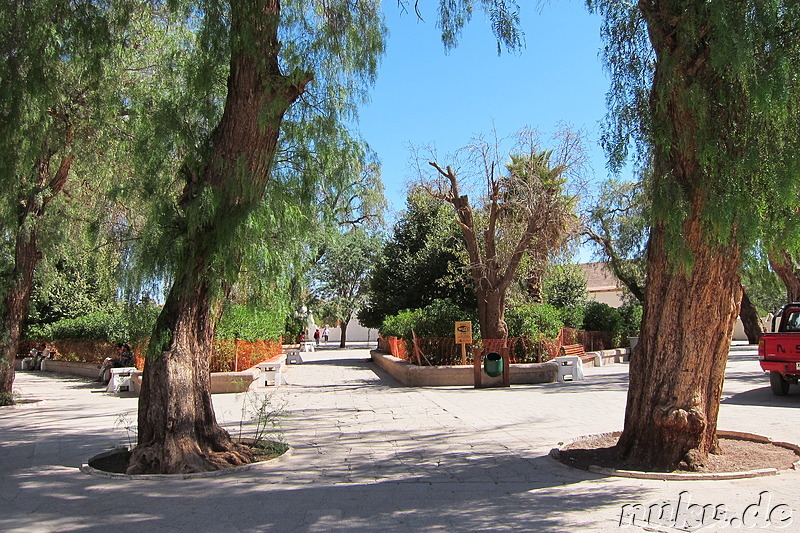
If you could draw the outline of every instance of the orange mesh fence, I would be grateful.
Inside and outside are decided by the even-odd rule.
[[[587,351],[601,350],[612,345],[611,334],[604,332],[591,332],[563,327],[557,339],[524,337],[501,339],[478,339],[472,344],[467,346],[467,364],[472,364],[474,353],[500,352],[505,348],[509,348],[511,363],[539,363],[551,360],[558,356],[562,345],[582,344]],[[451,338],[414,337],[412,343],[407,343],[404,339],[393,337],[387,339],[379,338],[378,346],[380,350],[414,364],[438,366],[443,365],[462,365],[461,347]]]
[[[210,372],[233,372],[246,370],[261,362],[275,360],[282,355],[282,346],[278,340],[259,340],[255,341],[235,340],[215,340],[213,344],[212,355],[210,362]]]

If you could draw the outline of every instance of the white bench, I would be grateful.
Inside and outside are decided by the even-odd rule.
[[[315,350],[315,343],[310,341],[307,341],[303,342],[300,348],[301,353],[302,352],[314,352]]]
[[[263,388],[273,385],[276,387],[280,386],[281,382],[286,383],[282,373],[283,367],[283,362],[263,362],[256,365],[259,371],[256,380],[257,382],[256,387]]]
[[[122,368],[110,368],[111,376],[106,391],[110,393],[116,393],[124,391],[131,391],[131,376],[138,370],[134,367],[124,367]]]
[[[555,358],[555,360],[558,365],[558,381],[561,382],[567,381],[567,378],[572,381],[580,381],[584,380],[583,368],[582,367],[583,363],[581,357],[574,355],[568,356],[560,356]]]

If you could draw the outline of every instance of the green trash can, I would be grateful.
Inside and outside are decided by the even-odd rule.
[[[484,371],[488,376],[493,377],[497,377],[503,374],[503,360],[502,356],[498,353],[494,352],[490,352],[485,356],[484,361]]]

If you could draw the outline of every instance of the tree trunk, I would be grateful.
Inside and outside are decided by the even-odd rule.
[[[26,232],[20,229],[17,235],[15,247],[15,259],[12,284],[5,296],[2,319],[2,338],[0,368],[0,405],[8,405],[13,404],[13,384],[15,376],[14,363],[18,351],[22,325],[27,313],[35,268],[41,256],[37,248],[36,227]]]
[[[769,262],[772,269],[785,285],[787,294],[787,303],[800,301],[800,271],[791,255],[785,251],[778,251],[768,253]]]
[[[231,2],[231,36],[232,52],[227,97],[223,116],[212,136],[213,143],[208,164],[200,177],[187,183],[179,204],[188,212],[186,219],[197,223],[186,231],[186,253],[159,318],[148,349],[139,404],[139,440],[130,460],[128,473],[183,473],[212,470],[252,462],[251,451],[231,441],[226,431],[217,424],[211,399],[209,365],[211,345],[219,315],[219,306],[214,306],[214,288],[233,281],[220,274],[237,251],[230,239],[235,230],[263,198],[276,148],[283,115],[311,79],[307,74],[282,75],[278,64],[280,5],[278,0]],[[216,209],[208,209],[208,195],[215,197]]]
[[[340,344],[339,347],[344,349],[346,346],[347,328],[351,318],[347,318],[346,320],[341,322],[340,326],[341,332]]]
[[[478,313],[478,317],[482,339],[504,339],[508,337],[508,328],[504,319],[505,303],[505,290],[501,289],[487,289],[482,290],[476,290]]]
[[[763,332],[759,316],[757,310],[750,300],[746,291],[742,287],[742,297],[739,315],[741,319],[749,344],[758,344],[760,337]]]
[[[738,310],[741,289],[737,272],[741,262],[738,248],[734,246],[713,246],[705,242],[700,221],[695,216],[686,221],[686,234],[694,259],[690,271],[674,272],[663,243],[663,228],[655,227],[648,251],[648,285],[645,297],[643,323],[635,358],[631,359],[630,379],[624,429],[617,446],[618,451],[631,465],[671,470],[684,461],[692,469],[703,464],[708,454],[717,449],[716,428],[720,398],[732,330]]]
[[[7,291],[3,303],[0,345],[0,405],[8,405],[13,403],[14,362],[19,348],[19,343],[23,321],[27,316],[35,269],[42,256],[38,248],[37,235],[39,221],[44,215],[48,203],[63,190],[68,178],[74,158],[73,154],[62,157],[58,168],[54,174],[50,175],[50,163],[55,154],[51,154],[39,162],[39,188],[23,202],[21,200],[14,254],[14,266]],[[67,124],[65,131],[65,150],[73,140],[71,127]]]

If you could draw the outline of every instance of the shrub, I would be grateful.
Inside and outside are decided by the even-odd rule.
[[[127,321],[122,312],[116,311],[111,313],[103,312],[94,312],[77,318],[60,320],[51,324],[31,326],[26,333],[27,338],[38,339],[49,341],[60,339],[90,339],[103,340],[114,343],[119,342],[129,342],[129,329]]]
[[[284,332],[286,324],[286,317],[280,308],[254,308],[246,306],[234,305],[226,307],[217,328],[215,339],[241,339],[249,341],[255,341],[261,339],[279,339]]]
[[[583,323],[584,329],[588,331],[600,331],[616,333],[621,330],[622,322],[622,318],[620,312],[606,304],[594,301],[587,303],[585,309]]]
[[[576,329],[585,329],[584,322],[585,308],[584,304],[577,304],[566,307],[560,308],[558,310],[559,316],[565,327]]]
[[[641,327],[643,309],[641,304],[628,304],[621,307],[618,310],[621,316],[622,322],[621,326],[623,335],[628,336],[637,336]]]
[[[545,304],[535,304],[535,305],[515,307],[510,309],[506,312],[505,317],[509,330],[509,337],[524,337],[529,336],[535,338],[556,338],[561,328],[564,324],[558,309],[551,305]]]
[[[475,323],[475,317],[461,309],[448,299],[439,299],[422,309],[406,310],[385,319],[380,330],[382,337],[388,337],[393,336],[402,337],[408,340],[412,338],[412,328],[418,337],[454,337],[454,322],[459,321],[471,320]]]

